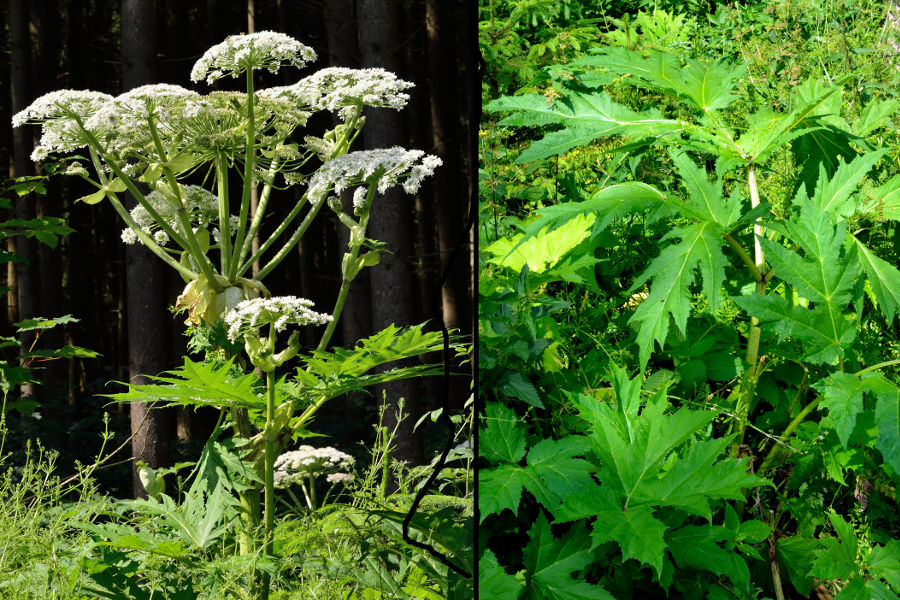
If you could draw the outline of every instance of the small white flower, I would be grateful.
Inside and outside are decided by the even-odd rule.
[[[376,184],[378,192],[383,194],[388,188],[400,184],[407,193],[415,193],[419,188],[424,177],[432,175],[435,168],[441,164],[441,159],[418,150],[406,150],[395,146],[395,148],[352,152],[338,157],[323,164],[311,179],[308,192],[311,202],[317,203],[323,200],[331,189],[337,194],[350,187]],[[354,191],[354,205],[366,197]]]
[[[334,473],[327,475],[326,480],[331,484],[340,483],[346,484],[353,480],[353,475],[349,473]]]
[[[239,339],[242,334],[250,330],[254,330],[264,325],[273,324],[277,331],[282,331],[289,323],[299,325],[319,325],[324,324],[332,320],[332,316],[310,310],[313,304],[311,300],[289,296],[268,298],[258,298],[242,301],[224,316],[224,320],[227,327],[227,337],[233,342]]]
[[[130,228],[127,228],[122,231],[121,236],[122,241],[126,244],[131,245],[135,244],[139,239],[135,231]]]
[[[317,58],[314,50],[285,34],[267,31],[249,34],[230,36],[220,43],[210,48],[194,65],[191,72],[191,80],[197,82],[205,79],[209,84],[227,75],[235,77],[249,70],[264,68],[275,74],[284,63],[301,67]]]
[[[192,229],[196,232],[218,222],[218,200],[212,193],[200,186],[187,185],[181,187],[184,195],[183,204],[185,210],[192,225]],[[146,200],[171,229],[179,232],[181,225],[176,214],[180,204],[172,197],[168,197],[156,190],[146,195]],[[169,243],[169,236],[160,229],[160,225],[143,205],[138,205],[130,211],[130,215],[139,228],[148,234],[153,235],[156,242],[161,246]],[[138,240],[137,236],[131,237],[134,233],[129,229],[122,231],[122,239],[127,243],[133,243]],[[237,219],[233,214],[230,218]]]

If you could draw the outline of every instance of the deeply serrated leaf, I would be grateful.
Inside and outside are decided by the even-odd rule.
[[[601,588],[573,578],[572,574],[582,570],[594,560],[589,534],[586,528],[575,526],[560,539],[555,539],[547,521],[541,514],[529,532],[530,541],[524,550],[524,564],[528,573],[528,586],[523,598],[561,600],[587,600],[593,598],[604,600],[613,600],[613,597]]]
[[[819,392],[820,406],[827,409],[829,418],[834,425],[834,429],[843,447],[847,448],[850,436],[856,424],[857,415],[863,410],[863,394],[867,386],[864,380],[854,374],[839,372],[835,372],[819,382],[814,387]]]
[[[601,67],[622,75],[630,75],[634,80],[626,78],[626,82],[656,90],[683,101],[704,112],[713,112],[728,106],[735,98],[731,92],[735,84],[744,76],[745,65],[732,66],[722,61],[708,62],[697,59],[687,59],[683,67],[679,58],[671,54],[655,50],[645,57],[641,53],[618,47],[603,48],[602,53],[574,61],[574,65]]]
[[[589,236],[595,219],[594,215],[586,214],[579,214],[551,232],[548,228],[523,241],[524,234],[519,234],[512,237],[502,237],[484,249],[491,256],[487,262],[500,265],[519,273],[526,264],[531,272],[542,273],[546,271]]]
[[[634,112],[615,102],[605,91],[586,94],[570,94],[552,102],[539,95],[530,95],[502,98],[488,104],[485,109],[492,112],[509,111],[513,113],[500,121],[502,125],[530,126],[552,124],[564,125],[563,129],[550,133],[533,144],[519,156],[516,162],[521,163],[539,160],[564,152],[577,146],[584,146],[597,139],[617,135],[625,135],[641,137],[654,137],[674,132],[682,128],[681,122],[665,118],[657,111]]]
[[[723,244],[721,227],[710,221],[677,228],[669,236],[682,239],[679,243],[664,248],[634,283],[632,291],[652,278],[649,296],[640,304],[629,322],[638,329],[637,338],[640,365],[646,365],[656,343],[663,347],[668,334],[670,317],[682,333],[686,332],[687,318],[690,313],[692,294],[690,288],[695,279],[695,270],[699,270],[703,281],[703,290],[709,301],[711,310],[716,310],[720,302],[722,286],[725,278],[725,268],[728,263],[721,250]]]
[[[856,258],[865,273],[872,290],[877,305],[888,321],[892,322],[895,315],[900,307],[900,270],[895,266],[880,258],[871,251],[856,236],[851,236],[856,252]]]
[[[830,175],[823,164],[820,168],[819,177],[814,195],[812,199],[815,206],[826,213],[847,217],[859,212],[859,207],[851,196],[864,176],[868,173],[877,161],[885,154],[886,150],[879,150],[861,155],[847,163],[840,160],[832,176]]]

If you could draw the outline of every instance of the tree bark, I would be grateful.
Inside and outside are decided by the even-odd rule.
[[[168,301],[164,293],[166,288],[162,263],[141,245],[135,244],[126,249],[126,312],[128,339],[129,381],[134,384],[150,383],[144,375],[155,375],[167,368],[166,349],[168,345],[165,334],[171,327],[165,308]],[[122,0],[122,88],[127,90],[155,81],[156,15],[153,0]],[[154,468],[167,465],[169,461],[169,444],[174,432],[174,419],[170,410],[152,409],[148,404],[132,403],[130,409],[132,439],[132,455]],[[137,468],[132,468],[132,484],[134,497],[146,497],[146,493],[137,475]]]
[[[22,0],[10,0],[9,7],[11,58],[11,109],[14,114],[24,109],[32,100],[30,73],[32,73],[30,43],[28,31],[29,21],[28,1]],[[21,262],[10,263],[10,282],[14,286],[16,297],[13,320],[17,321],[36,316],[39,283],[36,271],[38,266],[36,241],[19,235],[14,240],[14,249]],[[12,167],[12,177],[31,176],[35,172],[29,156],[33,147],[30,127],[21,127],[13,129]],[[35,205],[31,198],[17,201],[14,218],[25,220],[32,219],[36,216]],[[22,397],[33,396],[36,392],[36,385],[25,384],[19,389]],[[34,340],[34,335],[29,332],[20,336],[23,350],[27,350]]]
[[[377,198],[373,206],[368,236],[386,243],[390,253],[382,254],[380,264],[371,269],[371,305],[373,328],[378,331],[392,324],[408,325],[415,319],[410,300],[416,295],[412,280],[412,209],[410,200],[402,190],[392,189],[382,197]],[[397,43],[401,39],[399,21],[401,4],[395,0],[359,0],[357,5],[358,13],[358,33],[363,67],[380,67],[401,76]],[[412,429],[418,418],[417,383],[407,380],[385,384],[377,393],[386,397],[388,405],[384,424],[390,429],[398,428],[393,459],[405,461],[410,464],[420,464],[423,460],[421,438]],[[405,145],[403,121],[397,112],[383,109],[367,110],[367,120],[363,135],[365,147],[371,149]],[[397,427],[399,400],[405,398],[405,420]]]
[[[441,290],[443,320],[448,329],[456,329],[465,334],[472,335],[473,308],[472,265],[472,247],[465,229],[469,216],[471,191],[474,179],[471,128],[478,125],[469,99],[477,78],[475,62],[467,46],[476,44],[470,28],[475,25],[470,19],[468,3],[450,3],[439,0],[426,0],[426,25],[428,40],[429,85],[433,146],[444,164],[435,172],[433,187],[437,224],[441,272],[446,272],[446,280]],[[471,392],[468,381],[462,378],[452,378],[450,394],[450,406],[459,411]],[[458,107],[466,105],[470,110],[461,112]]]

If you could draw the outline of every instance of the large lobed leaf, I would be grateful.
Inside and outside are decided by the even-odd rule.
[[[507,508],[517,513],[523,489],[527,490],[553,514],[566,496],[586,489],[594,483],[590,474],[594,468],[586,460],[576,457],[585,454],[584,441],[581,436],[569,436],[559,440],[543,439],[528,450],[526,466],[519,464],[526,456],[525,435],[520,422],[510,408],[498,403],[488,403],[479,438],[483,456],[496,465],[479,470],[479,507],[482,520]]]
[[[686,59],[682,66],[682,60],[671,54],[654,50],[645,57],[640,53],[617,46],[594,50],[595,54],[573,61],[572,66],[600,67],[627,77],[624,81],[643,87],[655,90],[682,101],[704,112],[714,112],[726,107],[737,97],[731,93],[736,83],[743,78],[746,69],[744,65],[732,66],[723,61],[709,62],[698,59]]]
[[[537,94],[501,98],[486,105],[486,110],[493,112],[512,112],[499,124],[517,126],[562,125],[562,129],[549,133],[534,143],[520,155],[516,162],[521,163],[544,159],[590,143],[597,139],[618,135],[633,137],[657,137],[679,131],[684,128],[684,123],[666,118],[656,109],[637,113],[612,100],[608,93],[601,91],[584,94],[571,92],[554,101]]]
[[[659,578],[663,569],[669,526],[655,514],[659,507],[672,507],[710,519],[712,514],[710,502],[716,499],[743,499],[743,488],[764,483],[758,477],[747,472],[745,459],[721,458],[727,454],[728,439],[704,440],[695,438],[715,417],[715,413],[681,408],[670,415],[664,389],[648,401],[637,418],[641,389],[638,379],[630,380],[618,371],[613,374],[618,406],[614,407],[587,397],[574,397],[573,402],[581,417],[590,425],[589,444],[599,466],[597,475],[600,485],[566,495],[556,515],[557,523],[595,517],[593,532],[594,547],[612,540],[618,543],[625,558],[633,558],[652,567]],[[742,570],[735,579],[744,581]]]
[[[667,337],[671,319],[682,333],[686,332],[687,320],[691,310],[692,287],[699,269],[703,283],[703,290],[710,303],[710,309],[715,311],[720,303],[722,286],[725,278],[725,268],[728,262],[721,250],[723,243],[722,228],[714,222],[707,221],[675,228],[662,239],[680,238],[681,242],[665,247],[634,283],[630,291],[637,289],[647,281],[652,280],[649,296],[639,305],[629,322],[637,327],[637,341],[641,366],[646,366],[657,342],[662,347]]]

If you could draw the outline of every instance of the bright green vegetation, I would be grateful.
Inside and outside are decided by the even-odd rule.
[[[330,502],[310,510],[289,494],[280,494],[274,556],[242,557],[238,547],[239,506],[228,492],[253,477],[229,440],[209,442],[196,468],[199,474],[189,486],[179,477],[177,491],[146,500],[116,500],[100,494],[91,477],[94,467],[87,468],[77,476],[63,481],[55,473],[55,456],[38,447],[30,447],[23,465],[15,466],[6,459],[0,460],[0,598],[80,600],[90,598],[129,599],[217,599],[248,598],[254,571],[263,570],[271,576],[271,599],[471,598],[471,582],[450,571],[431,555],[405,542],[400,529],[412,502],[415,486],[429,475],[430,467],[411,469],[386,462],[394,433],[379,425],[377,445],[371,449],[371,461],[352,484]],[[465,499],[471,451],[455,451],[449,472],[435,484],[440,495],[428,495],[410,525],[411,538],[469,556],[471,501]],[[400,490],[386,495],[383,477],[399,479]],[[4,425],[0,421],[0,441],[6,440]],[[460,420],[461,432],[468,427]]]
[[[479,384],[486,408],[480,423],[480,587],[485,598],[809,598],[896,598],[900,593],[900,525],[896,489],[900,474],[900,360],[896,322],[900,305],[900,187],[896,58],[891,44],[899,38],[882,3],[800,2],[730,6],[609,6],[581,3],[496,2],[481,7],[482,44],[493,46],[483,91],[487,110],[482,127]],[[520,80],[507,68],[519,59],[533,68]]]

